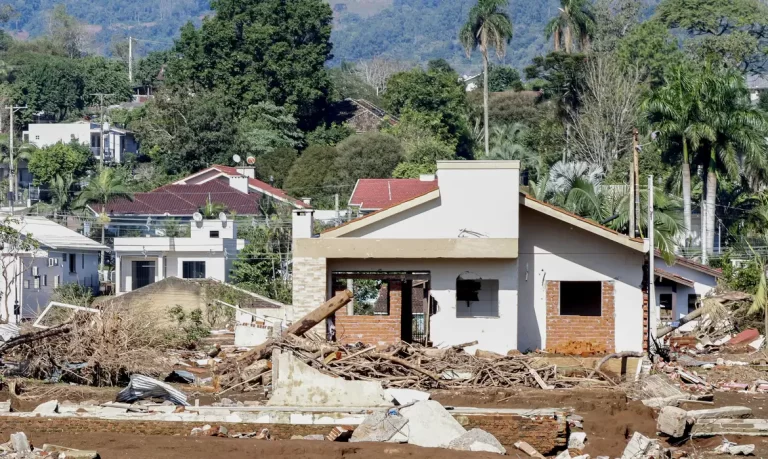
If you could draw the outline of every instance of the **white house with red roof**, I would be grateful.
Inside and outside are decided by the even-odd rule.
[[[367,215],[317,235],[313,233],[313,210],[294,209],[293,248],[293,306],[297,317],[312,309],[341,289],[365,289],[355,303],[338,312],[331,322],[332,337],[340,341],[390,344],[405,341],[429,342],[440,347],[478,341],[477,348],[504,353],[511,350],[547,349],[556,352],[574,344],[588,346],[597,352],[643,351],[659,321],[659,309],[649,307],[648,241],[629,237],[519,192],[519,163],[515,161],[440,161],[435,181],[359,181],[352,198]],[[660,263],[653,277],[668,283],[680,295],[673,311],[687,310],[687,287],[698,295],[697,283],[713,285],[719,273],[686,261],[670,267]],[[424,304],[424,320],[413,313]],[[660,303],[658,293],[652,304]]]

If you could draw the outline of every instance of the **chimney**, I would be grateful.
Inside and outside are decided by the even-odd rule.
[[[236,168],[237,172],[249,178],[255,179],[255,169],[256,168],[252,167],[241,166]]]
[[[292,238],[297,239],[312,238],[314,231],[314,210],[308,209],[297,209],[293,211],[292,222]]]
[[[241,192],[248,194],[249,192],[249,188],[248,177],[244,176],[229,176],[229,186]]]
[[[311,198],[305,197],[300,199],[303,201],[302,202],[308,206],[311,206]]]
[[[419,178],[421,180],[419,181],[428,182],[435,181],[436,177],[434,174],[421,174]]]

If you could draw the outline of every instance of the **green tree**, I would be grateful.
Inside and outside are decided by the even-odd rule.
[[[638,66],[644,71],[644,76],[649,79],[654,86],[661,84],[666,70],[683,60],[683,54],[680,50],[676,38],[663,24],[658,21],[651,20],[638,25],[619,41],[617,46],[616,55],[620,63],[625,67]]]
[[[513,27],[510,17],[503,9],[509,6],[509,0],[478,0],[477,4],[470,10],[468,21],[462,28],[459,34],[459,38],[469,58],[473,50],[479,49],[482,55],[483,61],[484,126],[485,136],[484,134],[485,155],[489,156],[489,105],[488,101],[489,85],[489,61],[488,56],[490,48],[495,48],[497,57],[501,59],[506,53],[506,47],[511,41],[513,33]]]
[[[138,61],[134,72],[134,83],[149,87],[155,89],[159,88],[163,84],[165,69],[171,60],[173,56],[172,50],[150,52],[146,57]]]
[[[768,30],[768,6],[758,0],[664,0],[657,6],[656,17],[670,28],[684,30],[692,36],[690,45],[692,50],[699,52],[699,57],[710,57],[714,54],[721,60],[737,65],[744,71],[762,65],[768,45],[765,37]]]
[[[49,33],[54,43],[62,49],[69,58],[75,58],[80,57],[84,54],[87,38],[87,34],[82,24],[75,18],[68,14],[65,4],[57,4],[49,14]]]
[[[427,70],[432,72],[443,72],[454,73],[455,71],[449,63],[443,58],[435,59],[429,61],[427,65]]]
[[[563,47],[565,52],[569,54],[575,51],[577,46],[583,52],[588,50],[590,41],[596,30],[595,15],[592,9],[592,3],[588,0],[560,0],[560,6],[558,15],[549,22],[545,28],[548,39],[554,37],[554,49],[557,53]]]
[[[255,169],[257,174],[260,179],[278,188],[282,188],[298,155],[296,150],[289,148],[276,148],[270,152],[263,154],[256,158]]]
[[[402,161],[403,151],[399,141],[392,135],[376,132],[371,132],[364,134],[352,136],[337,146],[338,155],[335,162],[335,167],[337,171],[338,183],[342,185],[353,186],[359,178],[390,178],[396,166]]]
[[[238,147],[244,156],[252,156],[257,157],[264,154],[272,152],[276,149],[291,149],[299,147],[303,142],[303,133],[297,128],[295,118],[283,107],[278,107],[271,103],[263,102],[248,108],[238,127]]]
[[[437,170],[437,161],[446,160],[456,160],[455,151],[451,146],[432,138],[426,138],[411,146],[409,150],[406,154],[406,161],[399,163],[392,173],[392,178],[417,178],[421,175],[426,174],[435,174]]]
[[[232,273],[232,282],[238,286],[281,302],[291,304],[291,289],[289,264],[283,249],[290,245],[290,237],[269,225],[256,227],[247,228],[237,236],[246,239],[247,243],[234,262]]]
[[[82,177],[93,164],[93,156],[89,148],[82,146],[78,142],[74,141],[68,144],[59,143],[40,149],[33,150],[28,161],[28,165],[29,171],[34,175],[34,185],[41,185],[51,184],[57,176],[63,175],[65,176],[70,175],[76,178]]]
[[[230,95],[235,108],[240,109],[268,101],[278,106],[284,106],[296,117],[303,128],[313,128],[324,112],[330,92],[330,82],[324,65],[330,57],[331,47],[330,41],[332,10],[324,0],[248,0],[244,1],[212,0],[211,6],[215,14],[204,19],[201,28],[197,29],[190,23],[183,27],[174,50],[179,57],[171,61],[169,72],[170,82],[181,87],[191,84],[209,90],[219,90]]]
[[[523,123],[516,123],[515,124],[499,125],[493,128],[491,136],[491,150],[488,159],[503,160],[520,160],[523,164],[523,168],[531,166],[536,160],[535,156],[531,150],[525,145],[525,139],[528,129]]]
[[[384,95],[387,109],[394,115],[400,117],[400,123],[409,124],[408,118],[412,118],[413,123],[429,127],[436,137],[447,143],[455,145],[458,153],[463,156],[471,156],[471,141],[467,124],[467,96],[463,85],[459,83],[457,74],[445,72],[426,72],[420,69],[416,69],[397,74],[390,78],[387,91]]]
[[[69,210],[73,200],[73,193],[75,182],[73,177],[70,173],[64,176],[57,175],[50,184],[50,189],[49,194],[50,198],[50,202],[54,210],[54,219],[57,219],[57,212],[65,212]]]
[[[306,143],[309,145],[323,145],[334,146],[355,133],[354,129],[345,124],[333,123],[329,125],[321,125],[306,135]]]
[[[119,175],[115,173],[114,169],[108,168],[102,168],[97,170],[95,175],[90,178],[87,184],[79,194],[74,206],[76,208],[84,208],[87,206],[95,206],[94,210],[99,209],[99,221],[101,224],[101,244],[105,244],[105,227],[109,220],[106,211],[106,204],[111,200],[120,198],[132,200],[132,194]],[[100,261],[103,266],[105,261],[103,249],[100,254]]]
[[[83,105],[88,106],[98,105],[99,98],[92,95],[97,93],[114,94],[105,101],[111,104],[132,100],[133,91],[128,79],[128,70],[125,64],[117,60],[96,56],[89,56],[78,61],[83,83],[82,93]]]
[[[512,90],[515,91],[521,91],[523,88],[523,84],[518,70],[512,67],[504,66],[490,65],[488,80],[489,82],[489,92],[499,92]]]
[[[323,145],[310,145],[293,163],[284,185],[285,191],[293,196],[308,197],[312,198],[314,206],[333,206],[333,194],[344,191],[333,178],[335,165],[338,154],[335,148]]]
[[[59,57],[39,55],[27,55],[14,62],[19,68],[14,74],[15,100],[28,106],[28,110],[20,112],[18,119],[22,122],[30,122],[33,114],[41,112],[54,115],[57,121],[62,121],[71,115],[81,112],[86,107],[82,97],[84,84],[80,68],[77,61]]]

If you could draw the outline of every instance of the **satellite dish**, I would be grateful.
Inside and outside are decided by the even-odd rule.
[[[248,164],[251,165],[255,164],[256,158],[252,156],[249,156],[246,161],[247,161]]]
[[[242,160],[240,156],[236,154],[232,157],[232,158],[235,163],[240,163]]]
[[[227,215],[223,212],[220,212],[218,216],[220,221],[223,223],[226,223],[228,218],[227,219]]]
[[[201,213],[197,212],[195,212],[192,217],[195,222],[202,222],[203,220],[203,216]]]

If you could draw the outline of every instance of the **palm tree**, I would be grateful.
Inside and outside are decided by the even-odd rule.
[[[702,141],[715,139],[711,127],[701,122],[701,115],[703,111],[701,94],[703,78],[688,66],[679,65],[673,68],[665,80],[665,84],[654,92],[642,103],[641,110],[647,114],[647,123],[652,130],[658,132],[660,140],[669,146],[681,144],[682,150],[681,162],[683,207],[686,244],[692,227],[691,207],[691,150],[697,150]]]
[[[561,5],[558,15],[549,22],[546,27],[547,39],[554,37],[554,50],[559,52],[563,44],[566,53],[571,54],[574,49],[575,39],[577,39],[581,50],[586,51],[589,47],[589,43],[596,29],[596,20],[589,0],[560,0]]]
[[[513,33],[513,27],[510,17],[503,9],[508,8],[509,0],[479,0],[470,12],[468,22],[461,28],[459,38],[466,51],[468,58],[473,50],[479,49],[483,57],[483,72],[484,122],[485,156],[489,156],[490,152],[489,141],[489,100],[488,77],[489,62],[488,58],[489,48],[493,47],[499,60],[506,55],[506,47],[511,41]]]
[[[206,218],[215,218],[222,212],[227,212],[227,206],[221,203],[216,203],[212,202],[209,195],[208,200],[204,206],[200,208],[200,213]]]
[[[88,183],[78,196],[75,206],[79,208],[83,208],[90,204],[96,204],[101,206],[99,219],[101,224],[101,240],[102,246],[105,242],[105,225],[109,222],[109,218],[106,213],[106,204],[113,199],[121,198],[125,199],[132,200],[132,193],[125,184],[121,176],[116,175],[114,169],[102,167],[98,170],[97,174],[90,179]],[[104,252],[102,249],[101,254],[101,263],[104,264]]]
[[[54,219],[57,219],[57,212],[67,210],[72,200],[71,195],[72,189],[75,182],[71,174],[70,174],[65,177],[58,175],[54,178],[50,185],[51,201],[54,211]]]
[[[521,123],[493,126],[490,142],[491,149],[488,159],[509,160],[526,160],[531,159],[535,156],[524,144],[524,137],[527,132],[527,127]]]
[[[706,172],[705,192],[706,196],[706,221],[705,225],[706,247],[713,247],[715,231],[717,188],[717,177],[719,173],[735,180],[742,176],[755,188],[767,182],[768,162],[766,158],[766,138],[768,134],[768,121],[763,113],[751,104],[749,91],[741,74],[731,69],[714,70],[708,66],[704,78],[701,95],[703,107],[702,121],[714,134],[713,139],[706,142],[708,147],[700,150],[697,159]]]
[[[12,179],[13,189],[18,193],[18,167],[21,162],[29,162],[32,156],[32,154],[37,148],[34,144],[25,143],[15,148],[12,168],[15,172],[14,177],[9,177],[10,182]],[[9,166],[9,172],[11,170],[9,135],[7,134],[0,135],[0,163]]]

